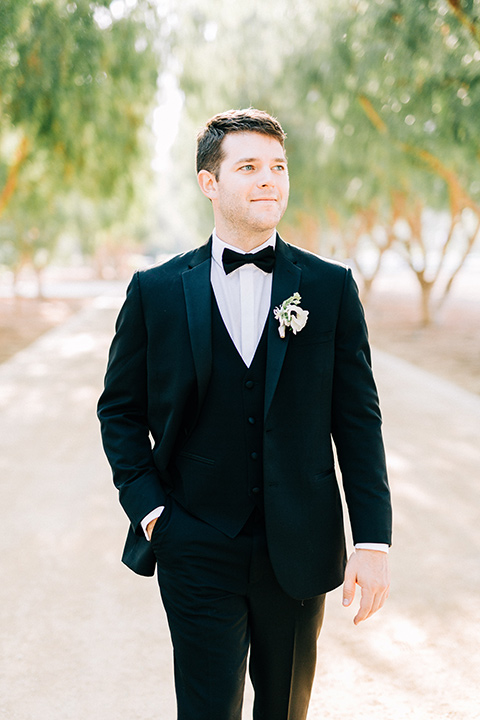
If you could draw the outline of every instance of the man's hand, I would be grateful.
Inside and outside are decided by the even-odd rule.
[[[152,535],[155,524],[156,523],[158,518],[155,518],[147,524],[146,529],[146,530],[149,540],[151,540]]]
[[[354,619],[355,626],[368,618],[381,608],[388,596],[390,583],[388,563],[388,554],[382,551],[357,549],[350,557],[346,567],[343,590],[343,605],[347,607],[351,605],[355,597],[356,583],[361,587],[361,597],[359,610]]]

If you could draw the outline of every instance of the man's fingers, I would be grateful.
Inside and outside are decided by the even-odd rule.
[[[374,602],[375,598],[374,594],[366,590],[362,589],[359,610],[357,614],[354,619],[354,624],[357,625],[361,622],[367,619],[373,612]]]
[[[380,588],[374,591],[362,589],[359,611],[354,619],[355,626],[361,622],[369,618],[379,610],[382,608],[388,596],[388,589]]]
[[[146,529],[148,536],[149,540],[151,540],[153,529],[156,523],[158,518],[155,518],[147,524]]]
[[[351,605],[354,598],[357,583],[361,588],[361,594],[359,611],[354,619],[355,626],[369,618],[382,607],[388,596],[389,588],[388,558],[384,553],[368,550],[361,550],[353,553],[346,566],[343,593],[343,604],[347,607]]]

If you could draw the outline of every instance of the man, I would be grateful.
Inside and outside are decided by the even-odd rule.
[[[357,582],[363,589],[356,624],[380,609],[388,593],[387,549],[390,542],[391,514],[378,404],[363,313],[350,270],[284,243],[275,231],[288,202],[289,184],[283,129],[275,119],[258,109],[225,112],[212,118],[198,136],[197,165],[199,188],[212,203],[215,231],[206,245],[134,276],[118,320],[99,409],[104,444],[123,506],[131,522],[123,559],[138,574],[153,575],[155,565],[173,642],[179,720],[240,720],[247,654],[255,693],[254,720],[301,720],[306,717],[316,662],[316,644],[322,621],[325,593],[344,582],[344,605],[351,605]],[[334,470],[332,437],[336,447],[356,550],[346,565],[341,499]]]

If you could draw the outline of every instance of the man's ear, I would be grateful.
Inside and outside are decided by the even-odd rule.
[[[216,194],[217,181],[214,175],[208,171],[203,169],[198,173],[197,177],[200,188],[204,195],[211,200]]]

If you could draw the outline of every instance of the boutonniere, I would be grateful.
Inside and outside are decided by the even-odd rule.
[[[309,311],[302,309],[299,305],[301,298],[300,294],[297,292],[285,300],[281,305],[274,308],[274,316],[279,322],[278,332],[281,338],[285,338],[286,328],[290,329],[295,335],[305,327],[308,317]]]

